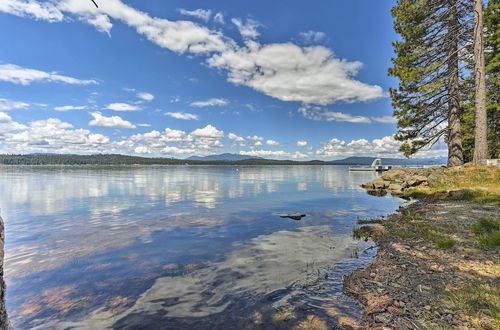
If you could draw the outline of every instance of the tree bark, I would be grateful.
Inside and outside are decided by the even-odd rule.
[[[448,29],[448,38],[449,42],[448,53],[448,90],[448,166],[457,166],[463,164],[463,158],[462,139],[460,117],[459,83],[459,61],[458,63],[459,24],[456,5],[457,0],[449,0],[448,3],[449,12]]]
[[[0,215],[0,330],[6,330],[10,329],[9,325],[5,303],[6,288],[4,280],[3,264],[4,254],[4,240],[5,242],[4,225],[3,220]]]
[[[486,98],[485,73],[484,45],[483,38],[483,11],[482,0],[475,0],[474,13],[474,45],[475,67],[475,136],[473,163],[478,164],[484,162],[488,156],[487,133],[487,121]]]

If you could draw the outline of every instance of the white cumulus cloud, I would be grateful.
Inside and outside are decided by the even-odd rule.
[[[59,111],[63,111],[78,110],[82,110],[87,109],[87,106],[78,106],[68,105],[66,106],[60,106],[54,107],[54,110]]]
[[[214,68],[225,69],[228,73],[228,81],[235,84],[248,86],[256,90],[283,101],[298,101],[309,104],[327,105],[337,102],[355,102],[372,100],[385,96],[380,86],[366,84],[359,81],[354,78],[362,66],[361,62],[352,62],[334,57],[333,52],[322,46],[307,47],[303,48],[291,43],[282,43],[261,45],[256,42],[249,42],[246,47],[230,50],[214,55],[208,59],[208,64]]]
[[[6,132],[1,136],[2,142],[0,145],[0,149],[15,153],[40,152],[73,153],[84,153],[113,152],[113,147],[108,137],[101,134],[97,134],[85,129],[75,129],[71,123],[64,122],[57,118],[48,118],[50,119],[33,121],[23,128],[18,132]]]
[[[235,141],[236,142],[244,142],[245,140],[244,138],[237,135],[233,133],[230,133],[226,136],[230,139]]]
[[[267,145],[274,146],[278,146],[279,144],[279,142],[272,140],[267,140],[266,143]]]
[[[210,19],[212,13],[211,10],[202,9],[190,10],[183,9],[179,9],[179,12],[183,15],[195,17],[200,19],[206,22]]]
[[[225,24],[224,16],[222,12],[217,12],[214,16],[213,18],[214,22],[218,23],[219,24]]]
[[[292,152],[294,153],[284,151],[282,150],[277,151],[267,150],[252,150],[248,151],[240,151],[239,154],[248,156],[269,157],[291,158],[297,159],[300,158],[306,158],[307,156],[308,155],[298,152]]]
[[[316,151],[316,155],[327,157],[362,155],[377,156],[379,155],[389,157],[401,157],[402,155],[398,150],[402,142],[397,141],[391,136],[385,136],[385,137],[369,141],[365,139],[352,140],[349,142],[335,138],[333,138],[327,142],[322,143],[322,147]]]
[[[247,136],[247,140],[248,139],[256,141],[261,141],[266,140],[262,137],[258,136],[254,135],[255,136]]]
[[[337,102],[359,102],[371,100],[386,96],[381,87],[356,80],[356,76],[363,63],[339,58],[328,48],[321,46],[301,47],[290,42],[282,43],[260,44],[256,39],[259,34],[257,27],[261,24],[251,19],[232,19],[245,39],[245,46],[240,46],[233,40],[216,30],[212,30],[190,21],[173,21],[162,18],[153,17],[118,0],[105,0],[97,9],[85,1],[77,0],[55,0],[50,2],[14,0],[2,0],[0,10],[16,15],[33,17],[50,21],[61,21],[67,16],[73,16],[94,26],[99,30],[109,33],[112,27],[112,21],[117,20],[135,29],[138,33],[157,45],[177,53],[204,54],[210,67],[225,71],[229,82],[234,84],[247,86],[267,95],[283,101],[297,101],[307,104],[327,105]],[[33,5],[36,9],[30,9],[28,4]],[[316,33],[313,37],[321,36]]]
[[[318,106],[314,106],[302,105],[298,110],[305,118],[318,121],[335,121],[340,122],[363,123],[371,123],[370,117],[362,116],[355,116],[345,113],[332,111]]]
[[[249,18],[244,23],[242,19],[234,18],[230,20],[234,24],[235,24],[243,38],[248,38],[253,39],[257,38],[260,34],[257,29],[258,27],[262,26],[262,24],[255,20]]]
[[[130,122],[125,120],[118,116],[115,116],[107,117],[103,115],[99,112],[92,112],[91,115],[94,119],[89,122],[90,127],[91,126],[107,127],[118,128],[136,128],[136,126]]]
[[[151,102],[149,101],[151,101],[155,98],[153,94],[144,92],[139,92],[141,93],[137,93],[137,97],[145,101]]]
[[[318,43],[326,39],[326,34],[323,32],[308,30],[310,31],[300,32],[299,34],[302,39],[305,43],[312,44]]]
[[[0,141],[2,141],[2,134],[13,131],[21,130],[26,129],[26,126],[16,122],[12,120],[12,118],[7,114],[3,112],[0,112]]]
[[[83,85],[95,84],[99,83],[95,80],[83,80],[72,77],[59,74],[55,72],[47,72],[39,70],[27,68],[12,64],[0,64],[0,81],[4,81],[24,85],[28,85],[34,82],[40,81],[53,82],[60,82],[70,84]]]
[[[222,138],[224,135],[223,131],[219,130],[213,126],[211,125],[207,125],[206,127],[194,130],[191,134],[192,136],[204,138]]]
[[[297,146],[300,147],[306,147],[308,144],[308,142],[306,141],[297,141]]]
[[[9,100],[4,98],[0,98],[0,111],[6,111],[16,109],[25,109],[29,107],[29,104],[24,102],[16,101]]]
[[[190,103],[190,106],[199,107],[219,106],[223,106],[229,104],[229,101],[225,99],[219,98],[213,98],[203,101],[198,101]]]
[[[169,116],[176,119],[187,120],[199,120],[198,115],[189,113],[179,112],[166,112],[165,115]]]
[[[223,146],[221,140],[224,136],[224,132],[211,125],[193,130],[190,134],[184,131],[167,128],[163,131],[154,130],[143,134],[136,134],[130,137],[130,141],[139,148],[135,153],[160,154],[210,154],[215,152]]]
[[[99,8],[95,8],[95,6],[89,6],[87,2],[79,0],[62,0],[54,3],[55,7],[62,12],[70,14],[76,15],[89,24],[96,26],[98,30],[109,33],[112,27],[112,23],[104,25],[95,25],[96,17],[104,16],[108,19],[118,20],[133,28],[140,34],[144,36],[150,41],[161,47],[166,48],[178,53],[188,52],[198,54],[225,50],[228,46],[226,38],[219,32],[208,29],[190,21],[173,21],[162,18],[152,17],[148,14],[132,7],[119,0],[108,0],[101,2]]]
[[[62,12],[51,2],[28,1],[20,0],[2,0],[0,3],[0,11],[8,13],[14,15],[22,17],[31,17],[36,19],[45,20],[51,22],[58,22],[63,20],[64,16]]]
[[[105,109],[116,111],[137,111],[142,109],[139,106],[126,103],[111,103],[106,106]]]

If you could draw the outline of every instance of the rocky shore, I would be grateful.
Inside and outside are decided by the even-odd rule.
[[[456,194],[457,189],[449,189],[418,201],[400,209],[398,213],[381,219],[372,219],[359,222],[371,224],[355,228],[355,234],[375,241],[378,246],[377,258],[364,269],[358,269],[344,278],[344,287],[346,292],[357,299],[364,310],[363,319],[359,329],[500,329],[500,252],[499,248],[500,220],[498,213],[499,203],[468,201],[465,195]],[[458,182],[463,182],[465,177],[477,175],[477,169],[472,175],[463,168],[447,169],[434,167],[426,169],[398,169],[387,172],[380,178],[363,185],[366,189],[380,192],[400,194],[416,187],[426,192],[442,185],[452,173],[461,173]],[[498,170],[494,168],[493,177],[487,168],[478,170],[489,175],[498,188]],[[478,176],[477,181],[487,184],[487,180]]]
[[[384,195],[385,193],[389,193],[398,195],[411,188],[417,188],[428,187],[428,182],[442,175],[445,170],[443,167],[433,166],[435,167],[419,168],[399,168],[388,171],[384,173],[377,179],[362,184],[362,187],[368,190],[368,193],[375,195]]]

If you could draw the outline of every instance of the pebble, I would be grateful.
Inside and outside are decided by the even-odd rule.
[[[403,314],[403,311],[401,309],[391,306],[390,305],[387,309],[388,312],[394,315],[399,315]]]
[[[386,324],[390,322],[390,320],[386,315],[382,314],[378,314],[374,316],[374,320],[377,322]]]
[[[402,301],[399,301],[395,300],[393,304],[395,305],[393,306],[400,307],[404,307],[405,305],[406,304]]]

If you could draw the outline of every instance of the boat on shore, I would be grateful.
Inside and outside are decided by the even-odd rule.
[[[368,168],[368,166],[354,167],[349,167],[349,171],[374,171],[378,172],[387,171],[393,168],[389,165],[382,165],[382,162],[380,158],[376,158]]]

